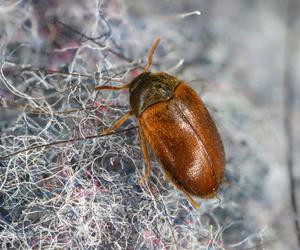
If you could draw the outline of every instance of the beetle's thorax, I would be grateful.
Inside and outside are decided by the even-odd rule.
[[[162,72],[153,73],[149,72],[145,72],[136,77],[130,84],[129,90],[130,92],[130,102],[131,108],[135,115],[135,116],[139,117],[147,108],[159,102],[169,100],[173,95],[176,88],[180,82],[176,77],[167,74]]]

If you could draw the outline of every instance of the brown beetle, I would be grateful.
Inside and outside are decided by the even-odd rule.
[[[179,189],[185,193],[195,207],[199,206],[192,197],[192,195],[198,196],[202,198],[210,198],[216,195],[220,187],[224,173],[224,165],[225,157],[223,145],[219,134],[215,124],[203,103],[195,91],[184,82],[175,77],[163,72],[152,73],[148,71],[152,65],[152,59],[154,52],[158,46],[160,39],[158,38],[152,46],[148,55],[148,63],[144,72],[139,75],[129,84],[120,87],[108,86],[99,86],[95,88],[96,90],[107,89],[112,89],[116,90],[120,89],[129,88],[131,111],[123,116],[111,127],[103,133],[110,133],[119,127],[127,120],[130,115],[134,115],[139,121],[140,142],[147,168],[145,176],[141,178],[142,184],[150,175],[151,169],[149,153],[148,154],[147,143],[149,144],[165,170],[166,175],[175,185]]]

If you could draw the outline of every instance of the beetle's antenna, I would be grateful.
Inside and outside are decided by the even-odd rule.
[[[158,46],[160,41],[160,37],[158,37],[152,45],[152,46],[149,51],[148,53],[147,64],[144,70],[144,72],[148,72],[151,67],[152,67],[153,59],[153,55],[155,52]]]
[[[125,84],[127,85],[117,86],[109,86],[105,85],[97,86],[93,89],[95,90],[120,90],[124,89],[129,88],[130,84]]]

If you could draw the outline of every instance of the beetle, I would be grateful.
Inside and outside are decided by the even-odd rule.
[[[167,178],[180,190],[188,197],[194,207],[199,207],[199,204],[193,199],[193,195],[202,198],[210,198],[215,197],[219,190],[223,179],[225,164],[225,156],[223,144],[215,123],[204,104],[195,91],[183,81],[175,77],[164,72],[157,72],[153,73],[149,71],[152,65],[153,55],[159,44],[161,38],[157,38],[148,52],[148,57],[147,64],[143,72],[135,78],[128,84],[119,87],[113,86],[97,86],[94,90],[101,90],[108,89],[112,90],[129,89],[129,98],[131,110],[114,123],[111,127],[105,130],[102,134],[108,134],[113,132],[123,124],[130,116],[134,116],[138,119],[139,127],[140,143],[146,166],[146,171],[144,176],[139,180],[142,185],[151,173],[151,163],[147,145],[149,145],[160,162]]]

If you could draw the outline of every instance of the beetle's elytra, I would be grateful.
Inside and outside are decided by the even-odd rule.
[[[192,198],[193,195],[203,198],[210,198],[215,196],[219,189],[223,178],[225,157],[223,145],[219,134],[215,124],[205,106],[195,91],[184,82],[175,77],[163,72],[152,73],[148,71],[152,64],[152,56],[160,40],[158,38],[148,53],[148,64],[144,72],[132,80],[130,84],[119,87],[100,86],[95,89],[118,89],[129,88],[131,111],[119,119],[112,127],[105,131],[107,133],[112,131],[119,127],[130,115],[134,115],[138,119],[141,145],[147,168],[145,176],[141,180],[142,183],[150,174],[151,167],[147,144],[148,143],[158,159],[159,159],[167,177],[174,183],[176,187],[185,193],[190,199],[193,205],[197,208],[198,204]]]

